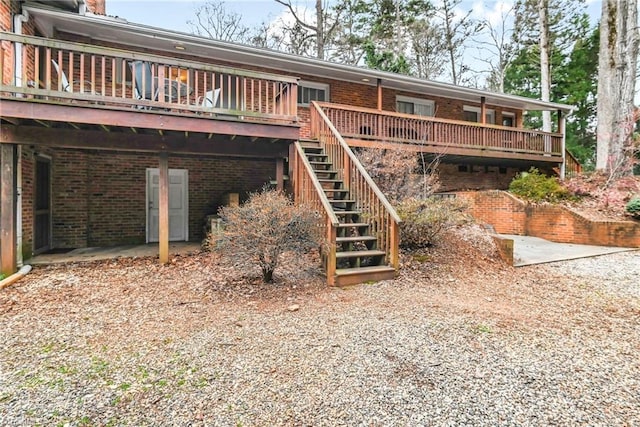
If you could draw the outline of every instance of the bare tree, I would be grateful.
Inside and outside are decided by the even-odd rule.
[[[478,32],[479,28],[470,16],[472,11],[468,11],[464,16],[458,17],[456,13],[456,9],[462,2],[462,0],[443,0],[441,6],[436,9],[436,15],[441,21],[444,34],[443,44],[447,53],[451,78],[451,82],[456,85],[460,83],[463,75],[468,68],[463,61],[465,45],[465,41],[474,34]]]
[[[411,46],[413,67],[415,76],[426,79],[434,79],[442,75],[445,69],[444,65],[447,55],[443,45],[444,31],[441,27],[427,19],[421,19],[413,23],[409,27],[408,33]]]
[[[322,0],[315,0],[315,23],[311,23],[300,16],[296,7],[292,4],[292,0],[274,0],[278,3],[285,6],[290,12],[295,20],[295,24],[293,28],[288,30],[296,30],[296,35],[299,36],[304,32],[300,30],[305,30],[309,32],[301,42],[305,42],[310,39],[315,40],[315,56],[319,59],[325,59],[325,47],[332,35],[338,23],[340,9],[335,9],[338,14],[330,19],[330,11],[329,7],[323,7]]]
[[[504,83],[506,71],[516,54],[516,50],[515,45],[511,41],[513,30],[512,22],[514,7],[500,9],[500,19],[496,24],[487,19],[480,22],[481,33],[486,37],[475,41],[477,43],[479,50],[488,50],[491,55],[482,55],[476,58],[478,61],[486,63],[489,68],[489,75],[487,81],[489,88],[500,93],[504,93]]]
[[[191,26],[193,33],[202,36],[222,41],[241,42],[247,42],[250,34],[250,28],[246,26],[242,23],[242,16],[238,13],[229,11],[223,1],[214,1],[216,0],[202,4],[195,9],[195,19],[187,21],[187,24]]]
[[[540,58],[541,84],[541,100],[549,102],[551,89],[550,64],[550,37],[549,8],[549,0],[538,0],[538,13],[540,33],[539,36]],[[551,112],[546,110],[542,112],[543,125],[542,129],[546,132],[551,132]]]
[[[640,38],[638,27],[638,18],[637,3],[626,0],[603,0],[600,27],[600,40],[597,109],[597,148],[596,169],[607,172],[613,177],[632,173],[631,158],[633,154],[634,98]]]

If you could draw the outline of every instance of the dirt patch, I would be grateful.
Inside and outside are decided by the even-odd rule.
[[[640,197],[640,176],[630,176],[611,181],[606,175],[598,173],[590,174],[583,174],[566,180],[565,185],[571,192],[577,196],[577,200],[565,202],[567,206],[580,213],[587,218],[593,220],[612,220],[623,221],[632,219],[625,211],[626,204],[633,197]]]

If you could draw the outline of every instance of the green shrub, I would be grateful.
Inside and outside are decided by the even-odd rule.
[[[515,177],[510,184],[509,191],[514,194],[525,199],[533,201],[548,201],[552,202],[568,198],[570,194],[568,190],[561,185],[556,177],[549,177],[541,173],[536,168],[532,168],[527,172],[522,172]]]
[[[626,205],[626,212],[630,214],[633,218],[640,219],[640,197],[633,197]]]
[[[252,194],[246,202],[238,207],[222,207],[219,212],[223,227],[212,240],[218,241],[217,250],[230,259],[236,262],[258,265],[265,283],[273,282],[273,272],[278,266],[281,255],[288,251],[304,252],[319,246],[318,231],[318,215],[307,207],[295,204],[281,192],[265,189],[260,192]]]
[[[396,210],[402,221],[400,225],[400,246],[407,249],[414,249],[432,246],[436,242],[439,235],[446,229],[469,222],[471,217],[466,213],[467,206],[465,202],[457,198],[447,198],[431,197],[426,199],[408,198],[397,204]]]

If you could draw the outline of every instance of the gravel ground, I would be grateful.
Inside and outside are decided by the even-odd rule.
[[[640,251],[517,269],[501,265],[492,249],[467,238],[421,254],[404,255],[402,273],[397,280],[340,289],[326,289],[316,269],[293,268],[282,273],[276,286],[258,285],[249,272],[241,276],[208,255],[175,258],[170,266],[158,266],[152,259],[124,260],[37,269],[20,282],[0,292],[0,425],[124,425],[235,426],[439,425],[551,425],[640,426]]]

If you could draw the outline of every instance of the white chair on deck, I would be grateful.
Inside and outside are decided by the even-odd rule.
[[[208,91],[205,92],[205,96],[203,97],[200,105],[205,108],[212,108],[210,109],[216,108],[221,90],[220,88]]]
[[[60,84],[62,91],[69,92],[69,93],[73,92],[73,88],[72,88],[66,75],[59,65],[55,60],[51,59],[52,65],[54,66],[55,70],[58,75],[58,78],[61,84]],[[92,93],[92,84],[89,80],[84,80],[84,90],[79,92]],[[95,95],[101,95],[96,90]]]
[[[61,83],[61,85],[62,91],[71,92],[72,92],[69,82],[66,75],[63,70],[60,69],[60,67],[55,60],[51,59],[51,61],[58,75],[58,78]]]

